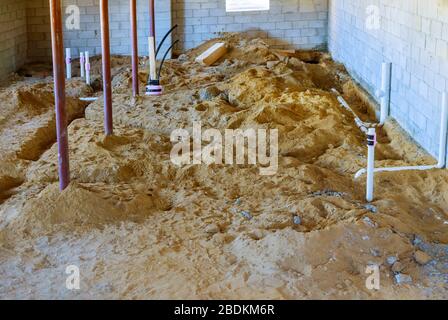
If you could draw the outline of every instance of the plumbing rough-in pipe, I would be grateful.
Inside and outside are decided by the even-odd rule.
[[[368,128],[373,127],[374,127],[378,124],[367,123],[363,122],[357,115],[340,94],[335,88],[330,89],[337,97],[338,102],[347,110],[352,114],[355,120],[355,123],[360,130],[366,134],[368,133]]]
[[[384,125],[390,113],[390,104],[391,82],[391,76],[392,64],[385,62],[382,65],[382,72],[381,89],[377,92],[377,96],[381,99],[381,104],[380,125]]]
[[[439,159],[437,167],[441,169],[445,167],[446,165],[446,158],[447,144],[448,122],[448,101],[447,92],[444,92],[442,98],[442,108],[441,123],[440,136],[439,153],[438,155]]]
[[[133,94],[134,98],[139,95],[139,89],[138,66],[139,62],[138,57],[138,46],[137,23],[137,13],[136,0],[130,0],[130,14],[131,28],[132,50],[132,74]]]
[[[149,3],[149,22],[150,26],[148,42],[149,48],[149,54],[150,74],[150,80],[157,80],[156,62],[156,58],[155,35],[155,9],[154,0],[150,0]]]
[[[100,0],[100,11],[101,27],[102,49],[102,59],[103,81],[104,107],[104,126],[105,134],[108,136],[113,134],[112,102],[111,72],[110,57],[110,46],[109,23],[109,19],[108,0]]]
[[[50,0],[51,29],[52,51],[53,63],[54,85],[55,106],[56,116],[56,126],[58,153],[58,162],[59,184],[61,192],[70,184],[69,163],[68,138],[67,129],[66,103],[65,86],[64,63],[63,36],[61,5],[61,0]]]
[[[84,54],[82,51],[80,54],[80,72],[81,78],[84,78],[85,76],[85,59]]]
[[[366,199],[368,202],[372,202],[374,198],[374,160],[375,154],[376,136],[376,132],[375,128],[369,128],[368,131],[367,137],[368,153],[367,172],[366,195]]]
[[[411,171],[425,171],[439,168],[436,166],[438,165],[426,165],[422,166],[411,166],[395,167],[375,168],[374,171],[375,173],[384,172],[390,172]],[[366,169],[360,169],[355,175],[355,179],[357,179],[367,173]]]
[[[442,98],[442,108],[440,136],[438,161],[437,165],[410,166],[395,167],[377,168],[374,169],[374,172],[387,172],[410,171],[414,170],[417,171],[423,171],[435,169],[441,169],[446,167],[446,156],[447,144],[448,136],[447,138],[448,130],[448,101],[447,94],[445,91]],[[355,178],[356,179],[367,173],[366,169],[361,169],[356,173]]]
[[[88,102],[92,102],[98,100],[98,97],[82,97],[78,99],[81,101]]]
[[[85,53],[85,61],[86,79],[86,84],[89,85],[91,84],[90,79],[90,72],[91,68],[90,61],[89,53],[87,50]]]
[[[71,79],[72,77],[72,61],[71,52],[71,48],[66,48],[66,67],[67,79]]]
[[[146,87],[146,95],[161,95],[163,92],[163,88],[160,83],[160,68],[158,74],[157,72],[156,57],[157,55],[155,33],[155,13],[154,0],[149,0],[150,25],[150,29],[148,41],[149,47],[149,68],[150,68],[147,86]],[[163,38],[161,43],[165,40],[167,36]],[[172,32],[173,28],[168,32],[168,34]]]

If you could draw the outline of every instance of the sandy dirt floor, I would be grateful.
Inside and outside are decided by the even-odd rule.
[[[130,58],[114,57],[112,62],[115,136],[104,137],[99,57],[93,59],[93,84],[88,87],[77,77],[67,82],[71,171],[72,183],[63,193],[58,191],[55,121],[51,71],[39,64],[25,68],[0,90],[1,107],[0,124],[0,298],[63,299],[99,298],[148,299],[425,299],[448,298],[448,170],[416,171],[377,174],[375,183],[376,197],[372,205],[365,202],[365,177],[355,181],[354,174],[366,165],[365,137],[356,126],[350,113],[341,108],[330,88],[339,90],[364,121],[375,121],[368,95],[357,88],[344,69],[324,53],[300,52],[290,55],[270,49],[262,40],[228,35],[166,62],[162,80],[166,91],[162,97],[131,97]],[[271,176],[261,176],[257,166],[201,165],[176,166],[170,160],[170,132],[181,127],[191,131],[193,121],[201,121],[203,128],[230,129],[279,129],[279,172]],[[389,121],[380,131],[375,166],[434,164],[435,160],[414,144],[394,121]],[[230,52],[214,66],[204,67],[194,62],[196,56],[215,41],[226,41]],[[66,268],[69,264],[80,267],[81,289],[74,292],[66,288]],[[366,267],[378,264],[380,273],[380,290],[368,290]],[[145,92],[146,60],[141,58],[141,92]],[[96,95],[101,99],[88,105],[77,98]]]

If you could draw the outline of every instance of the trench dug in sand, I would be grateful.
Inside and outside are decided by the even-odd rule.
[[[166,93],[160,97],[131,97],[130,60],[124,57],[113,57],[114,115],[115,137],[103,137],[102,98],[88,106],[77,99],[82,96],[101,95],[101,78],[93,78],[93,87],[86,87],[78,77],[67,83],[72,184],[61,194],[58,189],[52,84],[51,73],[26,71],[28,78],[18,78],[0,90],[2,112],[0,119],[0,298],[180,298],[287,299],[310,298],[447,298],[448,266],[448,171],[378,173],[376,180],[376,200],[369,206],[364,200],[365,180],[353,181],[354,173],[366,165],[365,138],[354,124],[352,116],[341,108],[330,89],[336,87],[364,120],[374,121],[368,98],[352,81],[343,67],[333,62],[327,54],[301,51],[289,58],[268,47],[263,41],[230,34],[166,62],[163,78]],[[176,166],[170,160],[170,132],[181,127],[191,131],[193,121],[200,121],[204,129],[279,129],[279,169],[277,175],[261,176],[257,166],[198,165]],[[412,142],[391,120],[381,131],[377,151],[377,166],[431,164],[436,162]],[[231,51],[212,67],[202,67],[194,62],[195,56],[216,41],[226,41]],[[68,265],[80,266],[81,290],[67,291],[65,270]],[[379,264],[382,288],[373,291],[366,288],[366,267]],[[93,75],[99,74],[101,60],[93,59]],[[141,89],[143,93],[146,73],[141,71]],[[431,258],[430,262],[421,260],[424,251]]]

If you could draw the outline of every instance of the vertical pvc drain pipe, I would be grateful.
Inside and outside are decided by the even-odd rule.
[[[392,64],[386,62],[382,64],[382,76],[381,89],[378,95],[381,100],[381,106],[380,125],[384,125],[390,113],[390,104],[391,82],[391,74]]]
[[[108,0],[100,0],[100,9],[101,27],[102,49],[102,59],[103,81],[104,107],[104,125],[105,135],[108,136],[113,134],[112,102],[111,74],[110,55],[110,45],[109,22],[109,17]]]
[[[374,198],[374,164],[375,154],[376,136],[376,132],[375,128],[369,128],[367,137],[368,153],[367,172],[366,195],[366,199],[368,202],[372,202]]]
[[[131,28],[132,50],[132,72],[133,94],[134,98],[139,95],[139,88],[138,65],[139,65],[138,58],[138,47],[137,24],[137,15],[136,0],[130,0],[130,14]]]
[[[85,74],[85,59],[84,52],[80,52],[80,74],[81,78],[83,78],[84,80]]]
[[[89,53],[87,50],[85,53],[85,61],[86,79],[86,84],[89,85],[91,84],[90,77],[90,69],[91,69]]]
[[[447,94],[448,93],[444,92],[442,98],[442,110],[441,121],[440,136],[439,155],[439,159],[437,167],[441,169],[445,167],[446,165],[446,159],[447,143],[448,121],[448,99]]]
[[[69,163],[69,153],[67,127],[66,105],[65,86],[64,63],[63,36],[62,18],[61,7],[61,0],[50,0],[51,28],[52,51],[53,63],[54,85],[57,141],[58,151],[58,162],[59,184],[61,192],[70,184]]]
[[[150,80],[157,80],[156,59],[155,54],[156,50],[155,45],[155,11],[154,0],[150,0],[149,3],[149,22],[150,26],[148,42],[149,48],[149,52],[150,74]]]
[[[71,79],[72,77],[72,61],[71,52],[71,48],[66,48],[66,67],[67,79]]]

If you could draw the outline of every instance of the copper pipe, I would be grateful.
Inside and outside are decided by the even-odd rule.
[[[69,156],[66,109],[65,83],[64,64],[63,33],[61,7],[61,0],[50,0],[51,29],[52,51],[53,64],[54,84],[55,107],[56,117],[56,127],[58,151],[58,162],[59,184],[61,192],[70,184]]]
[[[105,134],[108,136],[113,134],[112,104],[111,72],[110,55],[110,46],[109,23],[109,19],[108,0],[100,0],[100,13],[101,27],[102,49],[102,59],[103,81],[104,105],[104,124]]]
[[[135,97],[139,95],[139,85],[138,70],[139,63],[138,52],[138,47],[137,24],[137,13],[136,0],[130,0],[130,14],[131,28],[132,50],[132,66],[133,96]]]
[[[149,0],[149,22],[150,24],[149,37],[154,37],[155,39],[155,9],[154,0]]]

